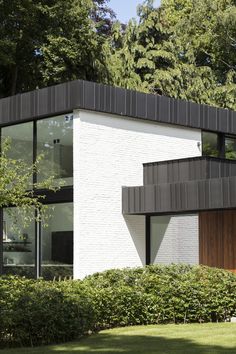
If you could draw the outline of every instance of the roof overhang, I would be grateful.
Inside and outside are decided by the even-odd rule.
[[[199,211],[236,208],[236,162],[222,159],[198,157],[198,158],[183,159],[150,164],[148,164],[152,172],[146,170],[144,165],[144,179],[145,185],[136,187],[122,187],[122,213],[128,215],[145,215],[171,213],[195,212]],[[170,183],[155,183],[159,180],[163,180],[163,175],[160,173],[164,171],[167,173],[166,178]],[[180,171],[184,177],[184,181],[180,181],[181,177]],[[152,169],[156,166],[156,170]]]

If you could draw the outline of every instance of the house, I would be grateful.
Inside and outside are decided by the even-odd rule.
[[[1,137],[11,137],[12,145],[9,155],[15,158],[23,158],[30,163],[40,154],[44,155],[39,173],[31,178],[39,181],[46,176],[55,175],[55,183],[63,179],[64,186],[57,192],[46,192],[45,203],[51,206],[47,228],[33,222],[30,226],[18,225],[21,229],[21,238],[14,230],[15,220],[7,209],[3,209],[0,224],[2,232],[0,266],[2,273],[19,274],[29,276],[42,276],[47,279],[72,276],[80,278],[92,273],[112,268],[134,267],[152,263],[176,263],[203,264],[236,270],[236,112],[178,100],[79,80],[5,98],[0,100]]]

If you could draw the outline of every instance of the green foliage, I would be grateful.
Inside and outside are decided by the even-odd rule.
[[[0,346],[21,345],[35,345],[67,341],[81,336],[92,331],[121,326],[148,324],[208,322],[215,321],[225,321],[236,312],[236,278],[235,274],[222,270],[200,266],[177,265],[163,266],[154,265],[142,268],[118,270],[111,270],[90,276],[81,281],[70,281],[50,282],[42,280],[28,280],[24,278],[10,277],[0,277]]]
[[[116,36],[111,37],[110,56],[108,60],[108,67],[111,74],[111,80],[116,85],[148,92],[166,95],[171,97],[185,99],[236,110],[236,5],[234,0],[162,0],[161,8],[155,8],[152,0],[147,0],[138,8],[139,22],[130,22],[124,32],[121,26],[118,37],[116,24]]]
[[[163,323],[181,323],[219,321],[224,321],[236,311],[236,279],[235,275],[229,272],[206,267],[181,265],[172,265],[170,266],[149,266],[144,268],[121,270],[113,270],[98,274],[93,275],[85,280],[84,282],[97,289],[96,296],[96,304],[99,314],[99,318],[98,323],[99,327],[110,327],[126,325]]]
[[[106,75],[102,47],[105,40],[109,33],[114,14],[106,5],[107,0],[35,0],[0,0],[0,97],[30,90],[40,87],[75,79],[103,80]]]
[[[36,345],[67,341],[85,334],[93,323],[93,314],[87,290],[82,283],[77,282],[76,287],[76,291],[73,291],[73,286],[72,282],[66,282],[66,287],[64,282],[52,282],[28,280],[23,278],[9,277],[0,278],[0,313],[1,317],[0,326],[0,342],[2,346],[15,344],[19,346],[28,345]]]
[[[0,159],[0,207],[14,207],[19,208],[16,213],[10,211],[12,209],[7,209],[9,213],[11,213],[15,220],[15,224],[19,226],[21,225],[25,227],[36,217],[37,221],[42,220],[45,225],[47,224],[47,220],[49,216],[46,212],[48,208],[43,202],[45,195],[36,191],[47,189],[48,190],[56,191],[61,186],[55,187],[53,183],[54,176],[45,179],[41,182],[32,182],[34,172],[39,171],[38,166],[43,156],[39,156],[36,162],[30,165],[29,165],[22,159],[14,159],[9,157],[9,152],[11,143],[9,139],[5,139],[2,144]],[[37,210],[37,216],[34,215]]]

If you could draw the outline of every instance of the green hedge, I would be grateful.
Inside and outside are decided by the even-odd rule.
[[[119,270],[112,270],[90,276],[84,282],[89,286],[97,289],[95,306],[99,314],[97,320],[98,328],[143,324],[168,323],[208,322],[210,321],[225,321],[236,312],[236,275],[230,272],[213,268],[199,266],[177,265],[169,266],[150,266],[143,268]]]
[[[67,341],[76,338],[87,332],[94,321],[94,312],[91,303],[91,297],[82,282],[76,281],[76,293],[70,290],[72,281],[64,282],[58,282],[36,281],[23,278],[7,277],[0,278],[0,280],[0,340],[1,346],[12,345],[17,345],[21,346],[32,345],[30,346]]]
[[[89,332],[111,327],[143,324],[224,321],[236,313],[236,275],[227,271],[199,266],[172,265],[170,266],[149,266],[142,268],[118,270],[112,270],[92,275],[81,281],[70,281],[52,282],[41,280],[30,280],[25,278],[5,277],[0,278],[0,343],[2,347],[14,345],[22,346],[46,344],[71,340],[79,337]]]

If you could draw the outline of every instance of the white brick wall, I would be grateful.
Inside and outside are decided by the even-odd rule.
[[[155,216],[151,217],[151,262],[154,263],[166,264],[175,263],[199,264],[199,248],[198,225],[198,215],[162,216]]]
[[[139,266],[145,264],[145,216],[135,216],[123,217],[121,213],[121,186],[143,185],[143,174],[142,163],[177,158],[191,157],[201,155],[197,144],[201,139],[201,134],[198,130],[159,124],[86,111],[75,111],[74,116],[74,274],[75,278],[81,278],[88,274],[106,269]]]

